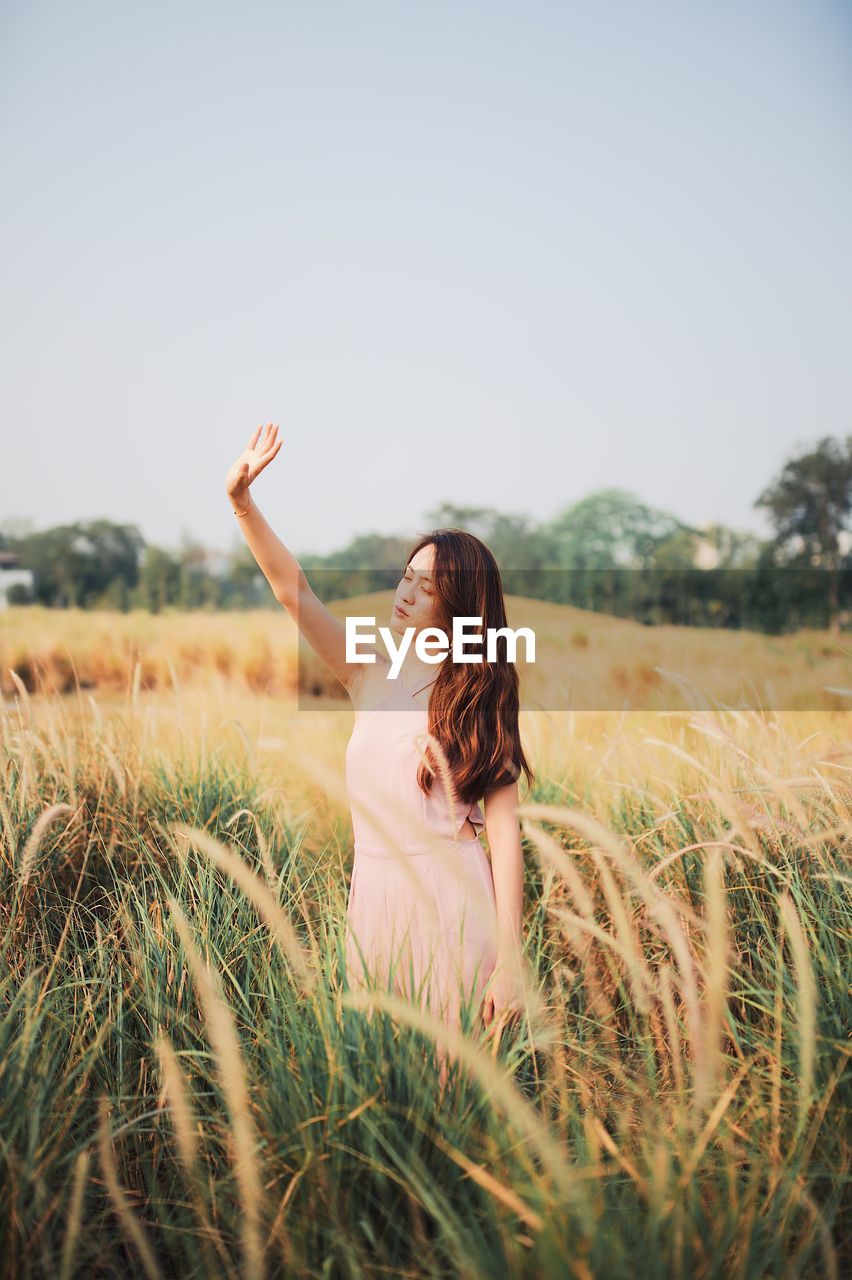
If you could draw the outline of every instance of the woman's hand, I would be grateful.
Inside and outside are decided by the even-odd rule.
[[[484,999],[482,1010],[483,1021],[489,1029],[489,1036],[498,1033],[507,1022],[520,1014],[525,1006],[525,994],[520,969],[520,961],[515,959],[513,963],[497,960],[488,991]]]
[[[267,423],[265,439],[258,444],[263,428],[262,423],[250,439],[247,447],[227,472],[225,483],[226,491],[229,497],[242,503],[252,482],[257,476],[274,458],[281,446],[282,441],[278,436],[278,424]]]

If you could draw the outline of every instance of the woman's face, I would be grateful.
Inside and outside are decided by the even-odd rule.
[[[435,625],[435,599],[434,586],[431,576],[434,565],[434,544],[427,544],[416,553],[407,567],[396,589],[390,622],[391,630],[402,636],[407,628],[415,627],[415,634],[427,627]]]

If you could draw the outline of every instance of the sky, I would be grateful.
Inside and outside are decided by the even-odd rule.
[[[792,454],[825,437],[852,434],[852,5],[846,2],[584,3],[371,2],[142,4],[0,1],[0,523],[30,519],[36,528],[98,517],[136,525],[147,540],[175,548],[188,536],[224,551],[242,541],[223,480],[259,422],[278,421],[284,444],[251,493],[280,538],[296,552],[330,553],[363,532],[413,535],[429,527],[425,513],[444,502],[522,512],[541,522],[597,489],[616,486],[695,525],[714,520],[766,536],[771,526],[752,503]]]

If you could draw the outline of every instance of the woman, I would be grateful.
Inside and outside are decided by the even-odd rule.
[[[391,979],[399,993],[418,997],[427,992],[432,1011],[458,1028],[461,998],[471,998],[493,1030],[521,1006],[523,865],[517,810],[519,773],[534,778],[521,746],[518,724],[518,673],[505,659],[505,640],[499,641],[496,662],[466,663],[444,658],[436,666],[421,661],[414,648],[417,633],[437,626],[451,636],[453,617],[481,617],[480,631],[507,626],[499,568],[484,542],[461,530],[438,530],[420,540],[413,549],[396,592],[389,628],[401,639],[408,628],[413,634],[397,679],[389,680],[390,659],[380,654],[347,664],[345,626],[316,597],[296,559],[276,536],[249,495],[250,483],[275,458],[281,445],[277,424],[260,425],[226,476],[226,489],[249,547],[278,599],[295,621],[302,635],[347,689],[355,709],[355,724],[345,757],[356,851],[347,908],[346,962],[350,986],[364,986],[368,976]],[[491,850],[490,866],[478,836],[484,825]],[[444,1047],[439,1045],[442,1084],[447,1079]]]

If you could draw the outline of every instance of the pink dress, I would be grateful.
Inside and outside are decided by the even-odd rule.
[[[477,1007],[497,959],[497,912],[490,862],[478,837],[485,820],[478,801],[468,805],[456,801],[454,813],[439,774],[434,780],[430,797],[417,784],[416,773],[426,742],[428,712],[413,697],[438,677],[424,676],[407,689],[400,678],[387,681],[391,691],[373,707],[356,709],[354,726],[346,751],[346,773],[354,835],[354,858],[347,909],[345,954],[348,983],[354,989],[364,985],[366,975],[378,979],[380,987],[424,1004],[432,1013],[459,1027],[461,999]],[[474,837],[459,837],[468,817],[476,830]]]

